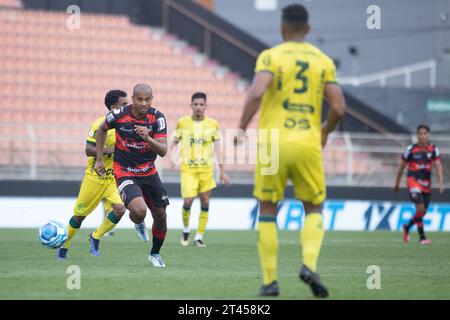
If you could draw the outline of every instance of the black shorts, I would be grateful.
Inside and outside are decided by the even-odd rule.
[[[409,192],[410,198],[413,203],[418,204],[424,204],[425,209],[427,209],[429,205],[430,201],[430,193],[421,192],[417,191],[418,192]]]
[[[145,177],[124,177],[116,180],[119,192],[124,203],[127,208],[130,202],[137,197],[143,197],[146,204],[150,209],[157,207],[161,208],[166,207],[169,203],[168,195],[159,177],[158,173]]]

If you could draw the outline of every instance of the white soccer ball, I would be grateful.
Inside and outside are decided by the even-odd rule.
[[[43,245],[54,249],[59,247],[67,240],[68,236],[68,232],[66,227],[62,224],[58,222],[54,221],[50,221],[39,228],[39,240]]]

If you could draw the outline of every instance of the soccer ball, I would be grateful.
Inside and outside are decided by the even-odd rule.
[[[43,245],[54,249],[59,247],[67,240],[68,236],[68,232],[66,227],[62,224],[58,222],[54,221],[50,221],[39,228],[39,232],[38,236],[40,241]]]

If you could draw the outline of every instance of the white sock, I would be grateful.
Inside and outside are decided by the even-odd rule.
[[[194,240],[196,241],[197,240],[203,240],[203,235],[197,234],[196,235]]]

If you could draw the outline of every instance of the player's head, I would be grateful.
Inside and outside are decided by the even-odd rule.
[[[106,93],[104,101],[105,106],[110,110],[122,107],[128,104],[128,102],[127,93],[121,90],[115,89],[116,90],[111,90]]]
[[[286,41],[299,37],[303,37],[309,32],[310,28],[308,21],[309,16],[307,9],[303,5],[299,4],[292,4],[283,8],[282,12],[282,16],[281,31],[283,39]]]
[[[153,97],[153,93],[152,89],[149,85],[144,83],[141,83],[134,86],[132,99],[134,108],[139,112],[139,113],[144,114],[149,110],[152,104]]]
[[[207,97],[205,93],[201,92],[197,92],[192,95],[191,100],[191,107],[193,111],[193,116],[200,119],[204,117],[204,115],[207,105]]]
[[[425,145],[429,143],[430,130],[429,126],[424,124],[420,124],[417,128],[416,132],[419,145],[420,144]]]

